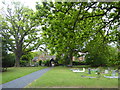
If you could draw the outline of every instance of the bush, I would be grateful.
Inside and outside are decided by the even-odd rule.
[[[42,60],[40,60],[39,63],[40,66],[42,64]]]
[[[42,60],[42,64],[46,64],[46,63],[45,59],[43,62]]]
[[[7,71],[7,67],[13,67],[15,63],[15,55],[13,54],[7,54],[4,56],[2,56],[2,67],[4,72],[4,68],[6,68]]]
[[[2,56],[2,67],[13,67],[15,62],[15,55],[13,54],[7,54],[6,56]]]
[[[27,66],[28,62],[24,60],[20,60],[20,66],[24,67]]]
[[[73,61],[72,64],[75,65],[79,65],[81,63],[78,61]]]
[[[116,66],[116,67],[120,67],[120,59],[119,61],[120,57],[120,52],[119,52],[112,54],[110,60],[109,58],[109,62],[106,64],[110,67],[111,65],[111,67]],[[115,56],[112,56],[113,55]]]
[[[72,61],[73,65],[87,65],[85,61],[73,61],[73,63]]]
[[[45,66],[50,66],[50,62],[51,61],[47,60],[46,59]]]
[[[94,67],[102,66],[106,66],[107,64],[107,58],[105,57],[99,56],[101,55],[95,55],[97,56],[88,54],[87,56],[86,54],[85,61],[86,59],[86,64],[90,65]]]
[[[45,60],[41,62],[40,60],[41,64],[44,64],[46,66],[50,66],[50,60]]]
[[[58,57],[60,58],[55,61],[58,61],[59,64],[68,65],[70,61],[70,60],[67,55],[66,55],[62,57]]]
[[[56,66],[60,65],[59,64],[57,60],[54,61],[55,65]]]
[[[30,64],[30,60],[34,59],[33,58],[32,53],[30,52],[28,53],[27,53],[21,57],[20,62],[20,66],[29,66]]]
[[[12,53],[8,54],[8,49],[6,48],[7,46],[7,42],[3,37],[2,40],[2,71],[3,69],[3,72],[5,67],[7,71],[7,67],[13,67],[15,63],[15,55]]]

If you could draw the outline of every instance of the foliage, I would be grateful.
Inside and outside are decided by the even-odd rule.
[[[72,61],[73,65],[86,65],[86,61],[73,61],[73,63]]]
[[[45,60],[41,62],[43,63],[41,64],[44,64],[46,66],[50,66],[50,60]]]
[[[15,59],[15,55],[12,53],[8,54],[8,49],[7,51],[6,45],[7,45],[5,40],[4,39],[3,37],[2,42],[2,67],[4,72],[4,68],[10,67],[14,66]]]
[[[34,11],[24,6],[19,2],[12,2],[11,5],[7,5],[5,2],[3,3],[5,6],[3,10],[2,9],[3,13],[3,14],[1,18],[1,23],[0,21],[1,25],[0,27],[1,31],[0,33],[5,39],[7,44],[6,48],[7,47],[9,51],[11,51],[15,54],[16,58],[15,63],[16,66],[20,66],[19,63],[20,63],[20,59],[25,53],[35,49],[38,48],[41,43],[40,44],[40,40],[38,34],[39,30],[36,28],[38,25],[38,21],[34,19],[35,14]]]
[[[95,39],[90,41],[88,45],[86,46],[87,50],[89,53],[90,54],[86,55],[86,62],[87,64],[91,64],[93,66],[106,66],[107,63],[109,59],[109,53],[108,55],[109,52],[108,45],[104,43],[103,43],[102,39],[98,38],[97,40]]]
[[[42,60],[42,64],[46,64],[46,63],[45,59],[43,62]]]
[[[28,62],[24,60],[20,60],[20,66],[24,67],[28,65],[27,64]]]
[[[7,54],[4,56],[2,56],[2,67],[13,67],[15,62],[15,55],[13,54]]]
[[[44,41],[44,43],[51,52],[53,54],[55,54],[61,58],[60,60],[66,64],[72,64],[72,56],[75,55],[82,50],[91,39],[100,38],[97,36],[101,36],[103,38],[103,42],[105,42],[105,45],[112,42],[118,42],[117,40],[117,36],[116,36],[119,32],[118,30],[119,22],[118,20],[120,19],[119,15],[119,11],[120,7],[119,4],[120,2],[114,2],[110,3],[102,2],[78,2],[58,2],[52,3],[54,2],[46,3],[48,2],[43,2],[42,6],[38,3],[36,6],[37,11],[36,14],[38,19],[41,20],[41,18],[43,19],[42,22],[43,23],[42,34]],[[103,63],[104,63],[103,58],[102,60],[98,60],[102,62],[99,63],[99,65]],[[100,59],[102,58],[99,58],[101,54],[99,53],[98,52],[99,56],[98,58]],[[40,18],[38,17],[42,15],[42,17]],[[105,57],[104,56],[105,61],[106,61]]]
[[[109,47],[109,59],[108,66],[114,66],[119,67],[120,63],[119,57],[118,54],[119,56],[118,48],[116,47]]]
[[[39,63],[40,67],[42,63],[42,60],[40,60]]]
[[[35,52],[31,52],[32,56],[35,57],[40,55],[44,53],[41,51],[37,51]]]
[[[32,52],[28,52],[30,53],[27,53],[21,57],[20,64],[22,66],[29,66],[31,61],[32,61],[33,57],[33,56]]]
[[[110,46],[112,45],[108,45],[104,43],[103,43],[102,39],[99,38],[98,40],[91,40],[87,46],[86,48],[89,53],[89,54],[86,55],[86,63],[91,65],[94,66],[109,66],[118,65],[118,61],[119,63],[118,58],[118,53],[117,48]]]
[[[5,5],[7,6],[4,11],[4,15],[0,15],[0,20],[1,25],[0,28],[2,31],[0,32],[3,38],[5,38],[7,43],[6,46],[8,50],[14,52],[15,56],[16,56],[15,65],[19,67],[20,59],[26,52],[28,52],[38,48],[42,43],[46,48],[46,50],[50,50],[51,54],[55,54],[59,59],[61,63],[68,64],[72,65],[72,58],[73,56],[77,56],[78,52],[82,52],[83,49],[86,48],[88,49],[91,60],[93,60],[96,65],[96,66],[101,65],[105,65],[108,59],[108,54],[105,58],[105,53],[109,52],[108,51],[106,46],[111,43],[117,43],[118,47],[120,46],[119,40],[120,36],[119,32],[120,33],[118,28],[120,24],[119,19],[120,21],[120,1],[116,2],[42,2],[42,4],[37,3],[36,5],[36,9],[38,10],[34,11],[26,7],[25,7],[18,2],[15,2],[10,5]],[[89,43],[92,43],[93,46],[88,47]],[[41,32],[39,27],[43,28],[42,29]],[[89,51],[93,49],[95,50],[93,51]],[[97,47],[99,48],[101,49],[97,49]],[[105,52],[101,51],[104,50]]]
[[[45,66],[50,66],[50,60],[46,60],[45,62]]]
[[[34,58],[33,57],[33,56],[31,52],[30,52],[28,53],[27,53],[20,58],[23,60],[29,61]]]

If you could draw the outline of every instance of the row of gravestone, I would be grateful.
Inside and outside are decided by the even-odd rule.
[[[91,74],[91,71],[94,71],[98,73],[101,73],[99,69],[94,69],[88,68],[88,74]],[[118,70],[112,70],[112,75],[115,76],[117,71]],[[109,70],[105,70],[104,73],[104,74],[108,74],[109,72]]]
[[[101,69],[94,69],[88,68],[88,74],[91,74],[91,70],[92,71],[96,72],[96,75],[97,73],[99,78],[101,73],[100,70]],[[105,78],[118,78],[118,76],[116,76],[116,73],[120,71],[117,70],[112,70],[112,76],[106,76],[104,75]],[[83,76],[82,74],[82,77],[92,78],[96,78],[97,77],[87,76]],[[105,70],[104,73],[104,74],[108,74],[110,70],[109,68],[109,70]]]
[[[119,71],[118,70],[109,70],[111,69],[106,70],[103,72],[101,72],[101,70],[99,68],[95,69],[88,68],[88,74],[91,74],[94,70],[94,74],[95,72],[98,76],[99,78],[101,75],[101,73],[108,74],[110,72],[108,71],[112,71],[112,76],[106,76],[104,75],[105,78],[118,78],[118,76],[115,76],[117,71],[119,74]],[[85,68],[84,67],[82,71],[78,69],[69,69],[72,70],[74,72],[85,72]],[[82,74],[82,78],[83,77],[96,78],[96,77],[87,76],[83,76]]]
[[[118,78],[118,76],[116,76],[116,73],[120,71],[116,70],[112,70],[112,75],[110,76],[106,76],[104,75],[105,78]],[[92,69],[88,68],[88,74],[91,74],[91,71],[96,71],[97,72],[96,75],[97,73],[100,78],[100,73],[101,73],[99,69]],[[104,74],[108,74],[110,70],[105,70]],[[93,77],[88,77],[91,78]]]

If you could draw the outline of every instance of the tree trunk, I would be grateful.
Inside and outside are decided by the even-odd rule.
[[[16,56],[15,63],[15,67],[20,67],[20,60],[21,56],[18,55],[20,54],[15,54]]]
[[[15,63],[15,67],[20,67],[20,59],[22,56],[22,49],[21,45],[18,45],[16,50],[15,51],[15,58],[16,56]]]
[[[69,57],[69,61],[70,59],[69,65],[72,66],[72,52],[70,52]]]

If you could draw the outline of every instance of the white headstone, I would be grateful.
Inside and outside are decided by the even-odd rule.
[[[111,71],[110,67],[108,67],[108,71]]]
[[[54,67],[54,64],[52,64],[52,67]]]
[[[108,70],[105,70],[105,74],[108,74]]]
[[[112,76],[115,76],[116,74],[115,70],[112,71]]]

